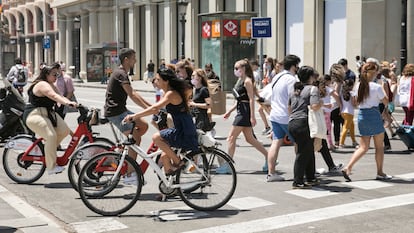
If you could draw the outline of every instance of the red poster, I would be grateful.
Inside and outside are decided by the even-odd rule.
[[[202,22],[202,38],[210,38],[211,36],[211,21],[204,21],[206,22]]]
[[[223,20],[223,35],[229,37],[236,37],[238,34],[238,21],[236,20]]]

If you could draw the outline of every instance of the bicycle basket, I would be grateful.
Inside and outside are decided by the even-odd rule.
[[[216,141],[210,134],[206,134],[205,132],[201,130],[197,130],[197,133],[199,145],[201,145],[207,148],[213,147],[215,146],[217,142]]]
[[[99,123],[99,116],[100,110],[95,108],[91,108],[91,111],[90,109],[88,119],[91,119],[89,120],[89,124],[90,126],[94,125],[98,125]]]

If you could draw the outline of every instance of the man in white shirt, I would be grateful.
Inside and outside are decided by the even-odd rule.
[[[293,141],[293,138],[289,135],[288,128],[289,115],[288,110],[288,100],[290,95],[294,90],[293,86],[298,80],[296,76],[295,76],[301,59],[295,55],[288,55],[283,59],[284,69],[273,78],[272,83],[268,84],[273,86],[271,101],[271,107],[270,120],[272,124],[273,136],[271,146],[268,151],[268,174],[266,178],[267,182],[278,181],[284,180],[284,177],[276,174],[275,169],[278,153],[283,142],[283,138],[288,134],[289,139]]]

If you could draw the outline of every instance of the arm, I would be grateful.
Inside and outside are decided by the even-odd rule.
[[[338,94],[338,92],[334,91],[333,92],[332,90],[331,95],[335,100],[338,105],[340,110],[342,110],[342,103],[341,99]]]
[[[172,91],[168,91],[163,97],[162,99],[153,105],[151,107],[151,105],[146,108],[142,111],[141,112],[129,115],[127,115],[124,119],[125,122],[132,121],[134,121],[139,118],[151,115],[156,114],[160,111],[160,109],[170,103],[175,97]]]
[[[77,103],[75,102],[70,101],[68,98],[64,97],[56,92],[56,90],[52,88],[51,84],[48,83],[44,81],[40,81],[34,88],[33,92],[39,96],[45,96],[58,103],[65,105],[77,106]]]
[[[134,103],[145,109],[151,106],[152,105],[148,102],[141,96],[135,91],[132,88],[130,84],[123,84],[122,86],[125,91],[127,94],[131,99]]]
[[[252,126],[255,126],[256,124],[255,111],[255,103],[254,96],[255,96],[253,84],[251,78],[246,78],[245,82],[244,83],[249,99],[250,113],[250,120],[252,124]]]

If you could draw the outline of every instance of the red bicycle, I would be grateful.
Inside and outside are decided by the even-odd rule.
[[[34,135],[22,134],[14,137],[7,141],[3,154],[3,166],[6,173],[13,181],[22,184],[29,184],[35,182],[42,176],[46,169],[45,162],[43,138],[36,138]],[[57,157],[57,165],[64,166],[68,164],[72,154],[77,154],[79,150],[75,153],[74,153],[79,143],[86,143],[99,142],[104,145],[111,146],[115,146],[115,143],[108,139],[101,137],[97,137],[97,134],[92,131],[92,126],[101,123],[105,123],[99,121],[99,110],[94,108],[90,109],[84,106],[80,105],[77,108],[80,114],[78,118],[78,125],[74,133],[68,147],[64,152],[63,156]],[[71,173],[69,172],[69,178],[73,180],[71,177]]]

